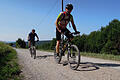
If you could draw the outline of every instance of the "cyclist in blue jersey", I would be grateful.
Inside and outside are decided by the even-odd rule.
[[[65,12],[61,12],[58,16],[56,22],[56,37],[57,41],[56,46],[56,52],[59,57],[59,46],[61,38],[61,33],[64,32],[65,32],[65,36],[70,40],[74,39],[73,38],[73,35],[72,34],[68,34],[71,32],[67,29],[67,25],[70,21],[71,23],[73,28],[76,33],[78,32],[74,23],[73,16],[70,14],[73,9],[73,5],[71,4],[67,4],[65,10]]]
[[[39,37],[38,36],[35,32],[35,29],[32,29],[32,32],[29,33],[28,38],[28,46],[30,49],[31,45],[35,46],[35,37],[37,37],[37,41],[39,41]]]

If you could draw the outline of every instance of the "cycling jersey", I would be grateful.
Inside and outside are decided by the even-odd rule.
[[[65,29],[67,25],[69,22],[70,21],[72,21],[73,17],[71,14],[66,14],[66,12],[62,12],[58,15],[57,19],[61,20],[58,22],[58,24],[61,29]]]
[[[34,35],[31,31],[29,34],[29,38],[28,41],[35,41],[35,35],[37,38],[37,34],[35,32]]]

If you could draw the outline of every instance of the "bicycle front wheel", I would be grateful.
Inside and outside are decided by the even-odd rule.
[[[68,51],[68,59],[70,66],[71,69],[75,70],[79,67],[80,61],[80,52],[77,46],[75,45],[71,45],[70,49]]]
[[[36,59],[36,48],[34,47],[33,49],[34,59]]]
[[[30,53],[31,57],[33,56],[32,52],[32,48],[29,48]]]

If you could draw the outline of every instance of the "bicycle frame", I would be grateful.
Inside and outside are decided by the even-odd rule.
[[[68,60],[68,62],[70,64],[70,67],[71,69],[76,70],[79,67],[79,63],[80,63],[80,52],[77,46],[71,43],[71,40],[69,40],[68,38],[65,39],[64,37],[64,33],[61,34],[61,41],[60,42],[59,50],[61,51],[59,53],[61,54],[59,56],[56,56],[57,54],[56,54],[56,47],[55,46],[54,58],[58,64],[59,64],[62,58],[62,56],[65,56],[65,51],[67,51],[67,60]],[[77,57],[74,57],[75,54],[74,54],[74,52],[71,52],[71,50],[75,50],[75,53],[77,53],[78,54]],[[73,34],[74,36],[77,36],[78,35],[78,33],[70,33],[70,34]],[[72,59],[75,60],[75,65],[74,62],[72,61]],[[76,59],[78,59],[76,60]],[[65,46],[64,45],[65,45]],[[73,54],[74,54],[74,55]]]
[[[64,38],[64,33],[61,34],[61,38],[60,49],[61,49],[63,54],[64,54],[64,52],[68,49],[71,49],[69,48],[70,46],[71,45],[69,40],[68,39],[67,37],[66,40]],[[65,45],[66,45],[64,50],[61,48],[64,48],[64,46]],[[65,43],[64,45],[64,40],[65,41],[67,42]],[[68,50],[68,51],[69,51],[70,50]]]
[[[36,56],[36,46],[32,44],[30,48],[30,52],[32,58],[33,55],[35,60]],[[36,41],[35,40],[35,42],[36,42]]]
[[[34,46],[29,47],[33,50],[36,50],[36,47]]]

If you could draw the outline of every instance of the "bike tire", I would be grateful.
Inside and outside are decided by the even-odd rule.
[[[55,59],[56,63],[60,64],[62,57],[61,53],[59,55],[58,57],[56,52],[56,46],[54,50],[54,59]],[[61,52],[61,51],[60,52]]]
[[[69,64],[71,69],[75,70],[79,67],[81,56],[80,57],[80,52],[77,46],[75,45],[71,45],[70,49],[67,50],[69,50],[68,53],[67,57],[68,59]],[[76,59],[76,60],[72,62],[73,58],[73,54],[75,54],[74,59]]]
[[[34,51],[33,56],[34,54],[34,59],[36,59],[36,48],[33,48]]]
[[[32,52],[32,48],[29,48],[30,53],[31,57],[33,56]]]

